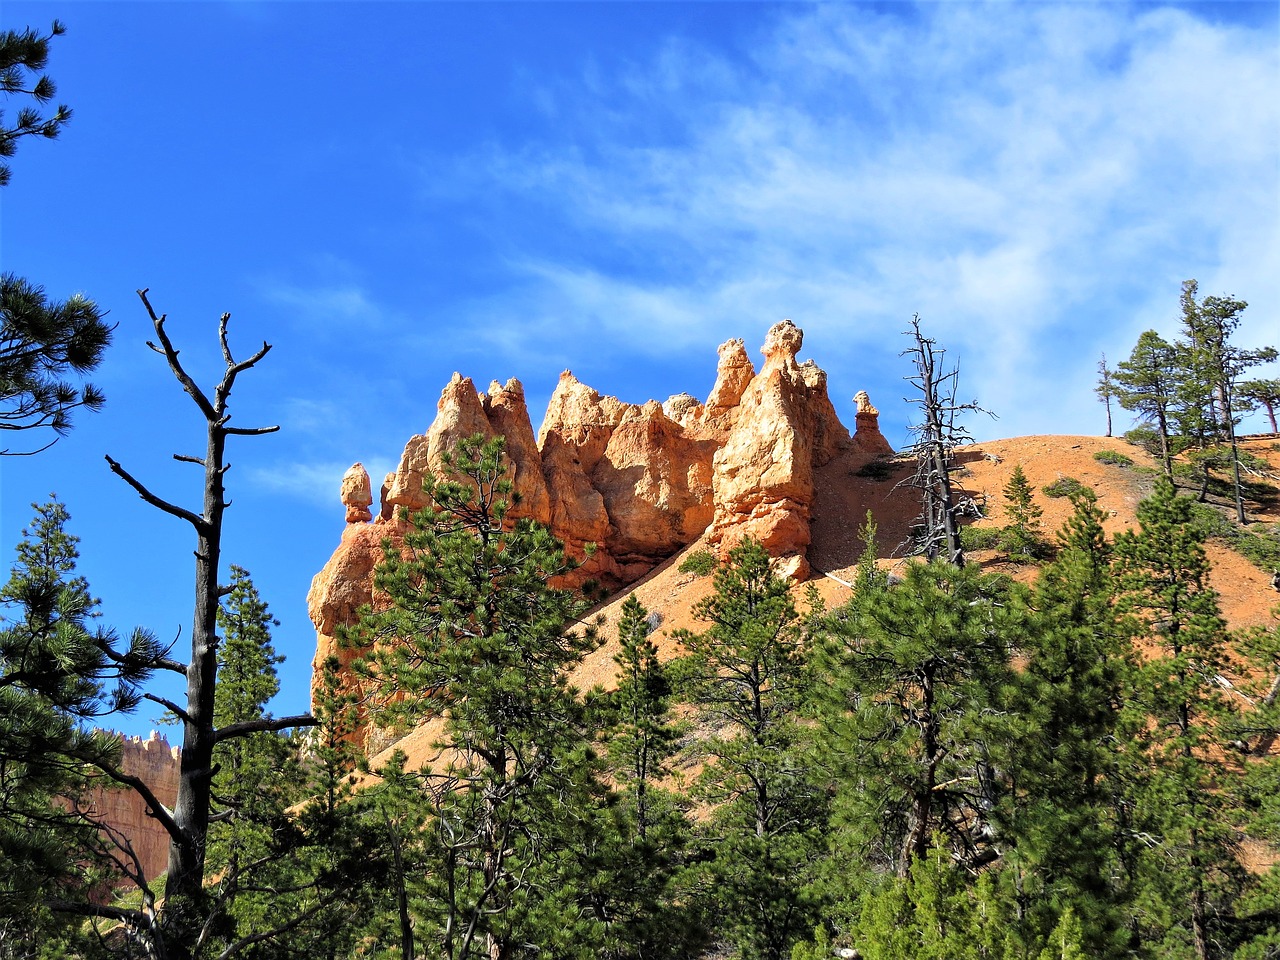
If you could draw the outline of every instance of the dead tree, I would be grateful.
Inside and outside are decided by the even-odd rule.
[[[227,337],[228,314],[221,315],[219,337],[225,370],[210,399],[184,368],[164,326],[167,316],[155,314],[144,290],[137,291],[152,321],[159,344],[148,340],[148,346],[165,358],[170,371],[206,420],[207,446],[203,457],[174,454],[174,459],[204,468],[203,512],[199,514],[160,498],[108,455],[109,466],[149,504],[190,524],[197,535],[194,610],[189,663],[166,660],[160,667],[186,676],[187,693],[185,706],[148,693],[148,698],[166,707],[182,722],[183,732],[179,790],[175,808],[170,813],[139,783],[127,783],[140,791],[151,813],[170,835],[169,865],[160,925],[164,942],[158,952],[171,960],[188,960],[201,926],[206,842],[210,820],[213,749],[218,743],[255,733],[316,724],[310,715],[239,722],[217,730],[213,723],[217,660],[216,614],[220,601],[232,588],[218,584],[223,518],[226,507],[224,477],[230,466],[225,459],[226,440],[232,436],[259,436],[277,431],[279,427],[230,427],[227,401],[237,377],[257,364],[272,348],[266,343],[247,360],[234,361]]]
[[[959,533],[958,505],[954,498],[950,480],[955,448],[972,440],[965,427],[956,422],[957,415],[964,412],[990,413],[973,402],[957,404],[958,365],[943,373],[939,368],[946,350],[937,346],[936,341],[922,335],[918,313],[912,317],[910,330],[905,333],[914,339],[914,345],[901,353],[912,358],[917,373],[904,378],[916,387],[920,396],[906,400],[920,408],[922,421],[909,427],[915,439],[912,448],[917,460],[917,469],[909,483],[921,491],[922,507],[912,544],[912,552],[932,558],[943,556],[958,567],[965,564]]]

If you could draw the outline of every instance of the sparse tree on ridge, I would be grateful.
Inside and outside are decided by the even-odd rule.
[[[1116,385],[1116,397],[1122,407],[1135,413],[1140,420],[1156,430],[1159,440],[1159,453],[1166,477],[1173,478],[1171,439],[1171,413],[1177,388],[1175,353],[1174,347],[1166,341],[1153,329],[1141,334],[1129,358],[1120,362],[1113,374]]]
[[[1112,411],[1111,402],[1116,395],[1113,372],[1107,365],[1105,353],[1101,357],[1097,367],[1099,376],[1095,388],[1095,393],[1105,406],[1107,421],[1106,437],[1111,437],[1113,433]]]
[[[1237,400],[1251,409],[1261,408],[1265,410],[1269,420],[1272,433],[1280,432],[1280,427],[1277,426],[1276,411],[1280,404],[1280,378],[1275,379],[1257,379],[1240,383],[1236,391]]]
[[[1208,296],[1197,302],[1198,285],[1194,279],[1183,283],[1181,298],[1185,342],[1181,344],[1185,368],[1183,379],[1189,409],[1206,421],[1213,441],[1228,444],[1237,518],[1242,525],[1246,520],[1240,478],[1240,461],[1235,429],[1239,404],[1236,394],[1237,383],[1244,370],[1275,359],[1278,353],[1272,346],[1249,351],[1231,343],[1248,303],[1229,297]]]

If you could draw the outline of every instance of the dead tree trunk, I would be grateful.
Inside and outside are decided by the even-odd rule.
[[[206,419],[206,450],[203,458],[176,454],[173,458],[205,468],[203,511],[200,515],[160,498],[108,455],[109,467],[151,505],[190,524],[197,534],[194,605],[190,662],[176,667],[187,676],[186,707],[154,696],[149,697],[170,709],[182,722],[183,737],[178,796],[173,812],[153,811],[170,833],[170,855],[161,924],[166,955],[173,960],[191,958],[203,923],[205,849],[211,810],[212,755],[216,743],[255,732],[315,724],[311,716],[247,721],[216,729],[213,722],[217,661],[216,615],[220,600],[231,590],[218,584],[223,516],[226,508],[224,477],[230,465],[225,462],[225,447],[228,436],[258,436],[278,431],[278,426],[244,428],[228,426],[227,400],[238,375],[256,365],[271,349],[268,343],[246,360],[235,362],[227,340],[228,313],[221,316],[219,338],[226,368],[210,399],[184,369],[164,327],[166,317],[155,313],[144,290],[137,291],[152,321],[159,344],[149,341],[147,345],[164,357],[173,375]],[[151,798],[147,805],[160,806]]]
[[[922,512],[919,522],[920,533],[914,545],[915,552],[924,554],[931,559],[940,555],[957,566],[963,566],[965,562],[959,534],[958,512],[950,481],[954,449],[971,439],[964,427],[956,423],[956,414],[966,411],[986,412],[974,402],[958,404],[955,399],[958,380],[958,366],[942,374],[937,368],[946,351],[921,333],[919,315],[914,315],[909,333],[916,345],[903,352],[911,357],[916,368],[916,374],[905,378],[919,390],[920,396],[909,401],[921,407],[922,421],[910,428],[916,437],[913,447],[918,466],[911,483],[922,491]]]

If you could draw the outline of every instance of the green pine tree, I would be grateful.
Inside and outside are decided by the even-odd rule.
[[[0,274],[0,432],[51,429],[55,440],[70,430],[72,413],[79,407],[97,411],[105,401],[102,392],[92,383],[77,387],[67,376],[82,376],[98,366],[114,329],[103,320],[104,312],[93,302],[79,293],[64,302],[48,301],[42,288],[12,274]],[[41,109],[57,93],[52,79],[42,72],[47,62],[50,39],[65,32],[62,24],[55,20],[48,35],[32,29],[0,31],[0,95],[29,97],[35,103],[21,108],[12,124],[6,123],[0,110],[0,188],[9,184],[11,171],[7,160],[15,155],[18,143],[25,137],[55,138],[71,116],[71,109],[59,104],[50,116],[42,116]],[[0,456],[10,452],[8,445],[0,439]]]
[[[1001,889],[999,871],[988,869],[975,878],[956,864],[947,851],[947,844],[939,837],[924,857],[913,862],[905,876],[882,877],[862,897],[860,914],[849,938],[865,960],[1019,960],[1028,954],[1017,932],[1011,898]]]
[[[1225,651],[1226,633],[1215,592],[1208,583],[1209,565],[1189,500],[1178,496],[1171,482],[1163,477],[1138,509],[1139,529],[1119,534],[1115,544],[1119,588],[1117,605],[1135,639],[1153,650],[1139,671],[1129,709],[1134,713],[1136,760],[1142,768],[1135,796],[1135,827],[1155,845],[1142,860],[1139,908],[1145,936],[1171,957],[1184,948],[1199,960],[1220,954],[1216,945],[1242,881],[1237,853],[1238,835],[1233,825],[1239,790],[1239,767],[1225,749],[1226,694],[1219,678],[1228,673]]]
[[[114,767],[119,757],[119,738],[91,726],[110,714],[132,710],[139,702],[139,687],[160,651],[152,635],[136,630],[126,651],[120,653],[114,633],[95,624],[97,605],[84,578],[76,574],[78,539],[65,530],[70,514],[57,500],[39,506],[20,543],[11,576],[0,590],[0,847],[6,869],[0,874],[0,956],[21,956],[50,921],[47,907],[85,901],[95,880],[94,867],[116,874],[132,865],[123,851],[98,834],[91,812],[78,803],[81,793],[98,782],[100,768]],[[129,876],[144,883],[134,870]]]
[[[609,766],[621,800],[612,816],[602,818],[602,843],[596,852],[601,880],[592,902],[597,914],[610,917],[609,944],[601,946],[601,957],[686,957],[703,934],[689,905],[676,883],[687,854],[691,828],[679,799],[660,784],[671,774],[670,761],[687,726],[672,719],[672,684],[651,637],[651,616],[633,593],[623,603],[617,630],[620,648],[614,659],[619,669],[617,689],[601,699],[606,718],[602,728],[607,744]]]
[[[822,739],[821,755],[827,759],[836,785],[837,826],[831,833],[846,885],[870,874],[889,873],[906,877],[912,863],[927,856],[935,835],[941,835],[958,860],[976,865],[991,858],[989,815],[1000,789],[990,764],[992,732],[984,720],[1000,689],[1010,681],[1004,583],[975,569],[938,562],[911,564],[900,583],[865,590],[827,619],[818,647],[819,681],[815,685]],[[846,901],[858,898],[855,889],[844,892]]]
[[[1166,477],[1173,478],[1172,455],[1178,451],[1173,449],[1171,420],[1178,384],[1175,348],[1152,329],[1141,334],[1129,358],[1119,363],[1113,374],[1115,396],[1123,408],[1134,412],[1139,419],[1156,431],[1159,444],[1158,451]]]
[[[1041,531],[1042,508],[1034,502],[1034,491],[1021,466],[1016,464],[1009,481],[1004,488],[1005,511],[1009,521],[1002,534],[1002,544],[1012,557],[1018,557],[1030,562],[1044,554],[1044,544]]]
[[[453,479],[430,478],[424,487],[432,505],[414,516],[402,548],[388,545],[374,582],[390,601],[388,609],[365,614],[358,635],[373,647],[360,666],[372,691],[383,691],[379,721],[388,726],[438,720],[440,755],[420,776],[420,800],[428,808],[437,865],[416,895],[427,908],[414,918],[416,937],[437,957],[506,959],[528,944],[558,956],[589,956],[604,924],[582,911],[584,851],[596,807],[604,806],[602,775],[582,699],[568,683],[567,674],[596,643],[593,632],[572,629],[584,605],[569,592],[551,587],[549,581],[572,568],[559,542],[544,528],[527,519],[507,520],[511,484],[499,440],[476,437],[463,439],[445,464]]]
[[[696,747],[704,762],[696,795],[712,809],[701,839],[709,859],[706,870],[714,914],[720,921],[719,931],[730,939],[742,957],[775,959],[787,956],[792,944],[812,929],[815,918],[807,890],[810,869],[817,856],[823,803],[805,757],[808,730],[800,721],[799,709],[808,692],[808,677],[798,615],[785,583],[773,573],[768,554],[758,542],[749,540],[730,551],[727,564],[715,571],[715,592],[696,606],[693,615],[708,626],[703,632],[677,631],[689,654],[679,663],[683,687],[701,722],[715,731]]]
[[[653,819],[650,794],[655,783],[668,773],[667,761],[674,752],[680,728],[670,718],[671,685],[650,635],[649,614],[633,593],[623,603],[618,628],[620,650],[614,658],[620,670],[617,688],[611,700],[616,719],[609,733],[609,757],[633,809],[637,837],[643,840]]]
[[[208,944],[219,943],[218,951],[246,934],[264,934],[294,916],[290,896],[261,897],[262,888],[292,886],[299,880],[292,862],[301,838],[288,809],[302,799],[302,774],[298,762],[297,744],[274,730],[263,730],[221,741],[215,746],[213,787],[214,811],[207,840],[207,861],[213,881],[210,892],[218,916],[216,937],[205,937]],[[245,569],[232,564],[230,587],[216,614],[221,635],[218,651],[218,681],[214,698],[214,724],[221,730],[233,729],[233,725],[272,719],[265,707],[280,689],[276,666],[284,661],[272,644],[271,629],[278,625]],[[281,884],[282,875],[288,875],[289,884]]]
[[[1013,615],[1022,622],[1020,650],[1026,665],[1016,676],[1007,705],[1008,725],[1000,763],[1011,783],[1001,810],[1001,833],[1012,841],[1004,853],[1008,871],[1016,871],[1018,908],[1029,942],[1051,939],[1070,914],[1073,941],[1084,945],[1097,958],[1128,956],[1125,867],[1132,852],[1125,810],[1123,759],[1118,745],[1133,735],[1121,716],[1131,681],[1134,658],[1129,640],[1115,625],[1110,547],[1092,490],[1073,494],[1074,513],[1059,535],[1059,555],[1042,572],[1024,606],[1017,606]]]

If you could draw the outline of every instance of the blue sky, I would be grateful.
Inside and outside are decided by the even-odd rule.
[[[1123,359],[1144,328],[1175,334],[1180,281],[1248,300],[1241,344],[1280,342],[1280,32],[1276,4],[972,4],[4,2],[0,28],[66,22],[47,69],[76,115],[58,142],[22,143],[0,201],[0,263],[60,298],[82,290],[109,309],[116,339],[97,377],[109,404],[45,454],[0,460],[0,547],[7,562],[36,501],[55,491],[70,508],[86,574],[110,625],[189,635],[193,538],[185,525],[146,506],[105,467],[107,453],[166,498],[198,508],[199,470],[170,456],[201,451],[203,421],[144,343],[152,331],[134,291],[145,286],[192,370],[207,385],[220,376],[216,318],[229,310],[233,348],[245,356],[267,339],[273,352],[240,382],[230,403],[237,425],[281,424],[280,434],[233,443],[225,559],[249,568],[277,618],[284,690],[276,712],[304,709],[314,639],[304,594],[343,530],[337,482],[356,459],[377,475],[393,467],[408,436],[426,430],[449,374],[524,381],[536,425],[561,369],[628,402],[710,390],[718,343],[740,335],[754,354],[770,324],[789,316],[807,332],[803,353],[828,370],[833,400],[850,425],[854,392],[868,389],[892,444],[904,445],[909,417],[902,332],[914,312],[962,365],[962,392],[1000,416],[971,424],[977,437],[1104,432],[1105,418],[1091,391],[1100,354]],[[121,725],[142,733],[154,722],[145,710]]]

